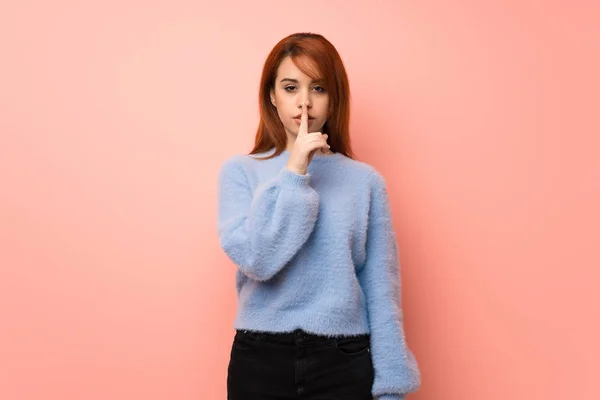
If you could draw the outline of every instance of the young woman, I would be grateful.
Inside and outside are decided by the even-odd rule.
[[[347,75],[339,54],[330,42],[318,34],[301,33],[287,36],[276,45],[266,59],[261,79],[259,95],[260,120],[253,150],[247,155],[234,155],[222,165],[219,177],[218,228],[222,249],[237,266],[236,279],[238,307],[227,380],[228,400],[338,399],[343,400],[400,400],[420,387],[420,373],[416,360],[405,340],[400,295],[399,258],[385,183],[381,175],[368,164],[355,160],[351,150],[349,132],[349,87]]]

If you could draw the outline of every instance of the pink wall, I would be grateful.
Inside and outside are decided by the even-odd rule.
[[[257,120],[256,94],[261,65],[269,49],[284,35],[303,30],[322,33],[337,46],[348,68],[353,94],[352,134],[359,157],[379,168],[388,181],[403,264],[403,297],[408,338],[423,371],[423,388],[408,398],[427,400],[590,400],[600,398],[597,381],[600,355],[598,313],[600,188],[598,95],[600,91],[599,7],[591,1],[567,2],[381,1],[352,5],[347,1],[270,2],[112,1],[4,1],[0,8],[0,398],[4,400],[225,399],[225,380],[235,308],[234,267],[221,252],[216,233],[216,178],[222,159],[250,148]]]

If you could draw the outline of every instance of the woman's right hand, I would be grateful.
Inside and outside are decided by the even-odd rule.
[[[316,151],[320,149],[326,150],[330,148],[327,142],[328,135],[317,132],[308,133],[308,113],[306,104],[302,103],[302,109],[301,120],[299,130],[287,164],[287,168],[292,171],[302,175],[306,174],[307,169]]]

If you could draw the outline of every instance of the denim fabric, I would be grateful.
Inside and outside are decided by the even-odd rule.
[[[370,338],[367,334],[351,337],[329,337],[310,334],[301,330],[288,333],[269,333],[238,330],[233,341],[228,370],[227,382],[228,400],[284,400],[291,399],[314,400],[372,400],[371,392],[374,378],[374,373],[370,349]]]

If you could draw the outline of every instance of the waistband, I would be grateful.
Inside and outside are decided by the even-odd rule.
[[[298,342],[323,343],[334,343],[338,340],[344,338],[367,339],[371,338],[369,334],[362,334],[349,336],[347,335],[342,335],[328,336],[315,334],[307,332],[301,329],[297,329],[291,332],[265,332],[249,330],[237,329],[237,335],[245,335],[266,341],[290,344]]]

